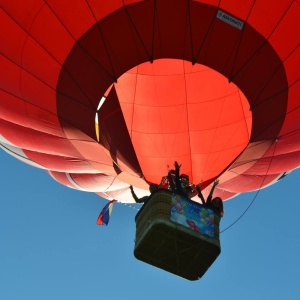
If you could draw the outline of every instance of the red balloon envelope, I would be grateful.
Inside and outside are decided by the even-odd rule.
[[[0,0],[0,53],[0,141],[3,149],[17,158],[31,165],[44,169],[59,182],[76,189],[95,192],[105,198],[128,202],[133,202],[128,186],[132,183],[139,196],[148,194],[148,183],[158,183],[176,159],[182,166],[182,172],[187,174],[193,183],[203,182],[203,187],[209,186],[214,179],[219,178],[220,182],[215,194],[225,199],[269,185],[300,165],[300,33],[299,26],[300,4],[295,0],[282,0],[275,3],[263,0],[226,1],[208,0],[109,0],[82,0],[70,1],[52,0],[8,1]]]

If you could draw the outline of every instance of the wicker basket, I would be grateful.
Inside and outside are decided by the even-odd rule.
[[[136,244],[152,222],[156,220],[163,220],[170,221],[170,210],[171,200],[172,194],[168,190],[164,191],[164,190],[153,194],[146,205],[142,207],[142,208],[138,213],[135,219],[136,221]]]
[[[134,254],[136,258],[140,260],[189,280],[196,280],[202,277],[221,252],[219,238],[219,224],[220,218],[216,216],[214,219],[215,223],[215,238],[209,237],[180,224],[171,221],[171,206],[172,194],[167,190],[161,190],[152,195],[148,202],[140,211],[136,217],[136,234]]]

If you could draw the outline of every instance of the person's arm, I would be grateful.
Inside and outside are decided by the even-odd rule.
[[[198,197],[200,198],[203,205],[205,204],[205,200],[202,193],[199,184],[198,186],[197,184],[196,189],[198,193]]]
[[[207,198],[207,199],[206,203],[209,204],[211,203],[213,193],[216,186],[218,185],[219,181],[220,180],[215,180],[212,187],[210,192]]]
[[[182,193],[183,191],[181,186],[180,177],[180,170],[181,164],[180,166],[176,160],[174,164],[175,168],[175,183],[177,191],[177,192]]]
[[[130,185],[130,188],[132,196],[134,199],[136,203],[140,203],[140,200],[136,195],[133,189],[133,187],[134,186]]]
[[[144,203],[144,204],[149,200],[150,196],[145,196],[137,200],[140,201],[136,203]]]

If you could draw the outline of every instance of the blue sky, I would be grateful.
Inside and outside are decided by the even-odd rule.
[[[193,298],[198,299],[264,300],[273,299],[297,299],[300,274],[300,240],[298,218],[300,207],[298,192],[300,181],[300,169],[296,170],[273,186],[260,191],[254,203],[241,220],[221,235],[222,253],[205,275],[199,281],[188,281],[139,261],[133,255],[135,229],[134,218],[137,210],[119,203],[115,204],[110,222],[107,227],[97,226],[96,221],[98,214],[107,201],[94,194],[73,190],[57,183],[43,171],[26,165],[0,151],[1,174],[0,229],[0,299],[11,300],[95,299],[125,299],[135,300],[166,299],[177,300]],[[246,194],[225,202],[225,216],[221,222],[221,230],[234,222],[244,211],[255,196],[255,192]]]

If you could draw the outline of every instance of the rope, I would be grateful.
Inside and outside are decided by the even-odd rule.
[[[138,211],[140,210],[140,208],[136,208],[136,207],[130,204],[124,203],[118,201],[117,203],[119,203],[125,206],[135,210]]]
[[[261,186],[258,191],[256,193],[252,200],[248,206],[240,216],[230,225],[224,229],[219,232],[222,233],[229,229],[234,225],[241,219],[242,219],[242,218],[250,208],[256,199],[261,189]]]
[[[276,145],[277,140],[276,139],[274,148],[269,165],[265,175],[264,174],[264,179],[249,205],[248,205],[244,211],[234,222],[224,229],[219,232],[222,233],[229,229],[234,225],[240,220],[243,218],[246,213],[250,208],[256,199],[258,195],[261,190],[267,176],[271,166],[273,159],[277,144]]]

